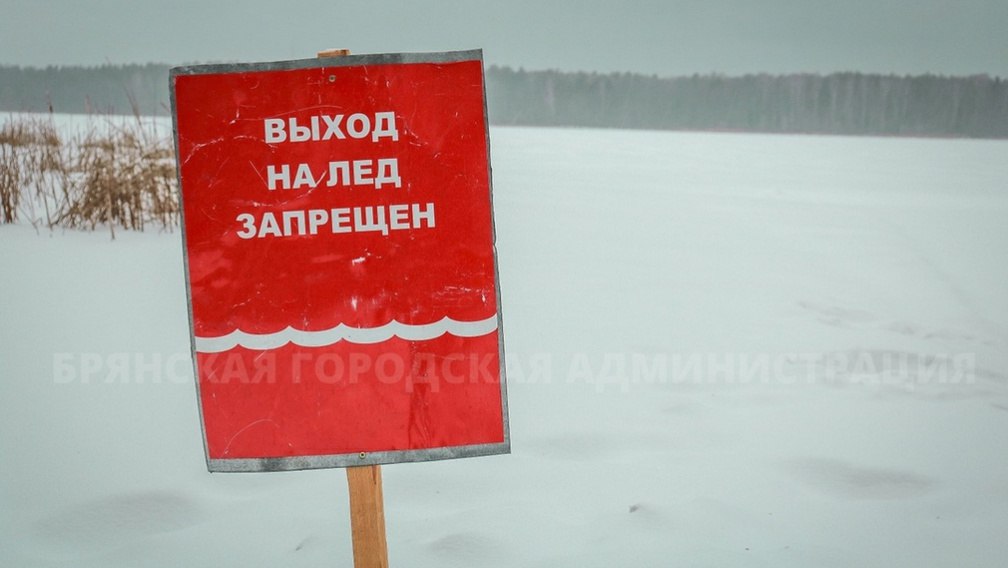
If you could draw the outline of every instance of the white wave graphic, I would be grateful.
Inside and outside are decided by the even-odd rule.
[[[202,353],[218,353],[227,351],[239,346],[250,349],[263,350],[278,348],[289,343],[304,347],[321,347],[344,341],[356,344],[371,344],[383,342],[395,337],[414,341],[434,339],[447,333],[459,337],[477,337],[493,332],[498,328],[497,315],[495,314],[483,320],[467,322],[454,320],[446,316],[439,321],[420,325],[403,324],[395,320],[381,326],[370,328],[356,328],[340,324],[328,330],[316,331],[305,331],[289,327],[278,332],[266,334],[254,334],[236,330],[223,336],[213,337],[195,337],[196,351]]]

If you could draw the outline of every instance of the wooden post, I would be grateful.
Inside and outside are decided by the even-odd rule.
[[[346,474],[348,483],[354,564],[355,568],[388,568],[387,544],[385,526],[381,471],[380,465],[346,467]],[[351,50],[343,48],[333,48],[317,52],[317,58],[337,57],[349,55]]]
[[[317,52],[317,57],[320,58],[332,57],[345,56],[350,54],[350,50],[343,48],[332,48]]]
[[[387,546],[384,516],[381,471],[380,465],[346,467],[349,492],[354,564],[355,568],[388,568]]]

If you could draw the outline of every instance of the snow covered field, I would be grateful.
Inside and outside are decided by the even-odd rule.
[[[1006,142],[499,128],[491,133],[501,283],[508,362],[512,455],[384,467],[390,558],[392,566],[1003,566],[1008,554],[1008,151]],[[0,226],[0,566],[350,566],[351,558],[345,475],[339,470],[262,474],[208,474],[205,468],[190,362],[180,237],[172,234],[42,233],[23,226]]]

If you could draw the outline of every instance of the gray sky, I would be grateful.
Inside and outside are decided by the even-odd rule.
[[[325,47],[347,47],[356,53],[447,50],[483,47],[486,63],[537,69],[640,72],[667,75],[715,72],[730,74],[845,71],[960,74],[987,73],[1008,78],[1008,0],[719,0],[550,2],[546,0],[411,1],[263,0],[220,2],[203,0],[0,0],[0,64],[37,65],[163,62],[252,61],[306,58]]]

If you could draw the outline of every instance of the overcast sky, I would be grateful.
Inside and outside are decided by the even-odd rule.
[[[1008,0],[720,0],[551,2],[547,0],[412,1],[264,0],[220,2],[201,0],[0,0],[0,64],[45,65],[157,62],[257,61],[306,58],[325,47],[347,47],[356,53],[427,51],[483,48],[486,63],[534,69],[641,72],[668,75],[716,72],[724,74],[845,71],[960,74],[987,73],[1008,78]]]

